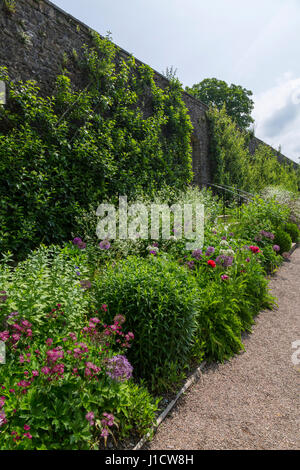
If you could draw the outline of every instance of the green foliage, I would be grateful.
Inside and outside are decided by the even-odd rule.
[[[300,224],[300,200],[299,193],[296,193],[279,186],[274,186],[272,187],[265,187],[260,196],[264,199],[268,201],[268,200],[272,199],[276,200],[279,204],[283,205],[289,208],[290,212],[290,221]],[[299,165],[298,173],[299,173],[300,167]]]
[[[5,399],[2,409],[5,413],[7,422],[1,427],[0,438],[1,449],[36,450],[80,450],[99,449],[106,440],[103,430],[107,430],[114,440],[129,437],[132,430],[141,435],[148,430],[154,421],[157,404],[144,387],[133,384],[130,380],[117,380],[109,376],[107,365],[110,358],[114,356],[110,348],[117,345],[115,340],[111,341],[109,351],[99,339],[103,326],[98,324],[94,329],[93,335],[84,334],[84,329],[76,335],[72,331],[64,337],[56,333],[46,341],[37,341],[35,329],[31,327],[32,337],[26,337],[23,333],[20,340],[12,347],[12,333],[7,343],[7,362],[0,369],[1,394]],[[14,332],[13,322],[23,325],[25,321],[15,317],[6,327],[9,334]],[[113,416],[113,423],[107,426],[103,423],[104,413],[108,413]],[[87,419],[88,413],[93,413],[92,421]],[[119,352],[123,352],[119,346]]]
[[[300,233],[299,229],[296,224],[290,223],[288,223],[283,226],[284,231],[288,233],[291,237],[293,243],[294,243],[298,242],[300,237]]]
[[[5,290],[8,294],[7,300],[0,310],[0,322],[9,314],[14,311],[22,312],[23,316],[35,326],[37,332],[42,334],[45,329],[51,334],[51,322],[47,324],[47,316],[54,306],[61,303],[67,323],[67,328],[72,328],[76,331],[80,327],[89,307],[89,298],[86,292],[81,288],[80,279],[87,279],[88,272],[84,262],[84,255],[77,249],[77,255],[70,256],[69,249],[62,250],[58,247],[53,246],[48,248],[41,246],[14,269],[5,264],[0,264],[0,280],[1,290]],[[60,333],[64,331],[64,321],[60,325]],[[54,328],[58,328],[57,322]]]
[[[213,182],[237,187],[241,189],[245,189],[248,176],[248,169],[249,155],[245,147],[245,139],[243,134],[237,129],[235,124],[226,113],[225,106],[219,111],[215,108],[209,108],[208,117],[210,124],[210,153],[212,165],[212,174]]]
[[[9,96],[7,106],[0,111],[0,252],[11,250],[21,257],[40,243],[56,243],[69,237],[75,226],[75,217],[81,208],[87,210],[90,204],[97,204],[106,198],[121,194],[132,196],[140,190],[152,195],[164,184],[180,190],[192,179],[191,149],[190,140],[192,125],[182,98],[182,87],[174,79],[164,91],[155,84],[152,70],[144,65],[136,65],[133,57],[122,59],[112,42],[95,35],[93,48],[84,48],[83,72],[87,85],[83,91],[78,92],[73,89],[69,78],[64,75],[58,77],[54,97],[42,98],[35,82],[11,82],[5,68],[1,68],[0,79],[6,82]]]
[[[293,164],[279,163],[273,150],[266,145],[262,144],[256,149],[255,154],[250,156],[249,161],[249,174],[248,187],[252,189],[256,192],[260,192],[268,185],[274,186],[281,185],[286,191],[297,192],[298,188],[298,178],[297,171],[294,169]]]
[[[10,14],[14,14],[16,11],[16,0],[3,0],[3,6],[5,11]]]
[[[120,262],[114,267],[110,266],[96,278],[96,297],[99,306],[105,302],[114,313],[124,314],[126,318],[126,325],[135,332],[134,343],[128,353],[128,357],[134,366],[135,374],[146,379],[154,387],[157,383],[157,376],[168,380],[170,367],[175,364],[177,371],[179,366],[185,365],[189,356],[195,325],[195,312],[196,284],[185,268],[179,266],[176,262],[161,258],[151,257],[145,260],[135,257],[130,257],[126,260]],[[111,321],[111,312],[107,318]]]
[[[212,166],[213,183],[234,186],[240,189],[256,193],[262,191],[267,185],[279,185],[293,192],[297,192],[299,181],[298,171],[291,165],[279,163],[271,148],[265,145],[260,145],[256,150],[254,155],[250,155],[247,143],[247,134],[240,131],[226,112],[225,107],[220,110],[211,107],[207,114],[210,124],[210,154]]]
[[[268,231],[272,232],[284,222],[287,222],[290,213],[289,208],[272,199],[266,201],[257,196],[249,204],[244,204],[241,211],[237,208],[233,210],[233,215],[239,220],[235,227],[235,231],[243,240],[254,240],[260,230]]]
[[[278,245],[280,248],[280,254],[286,253],[289,252],[292,246],[292,240],[290,234],[284,231],[285,230],[278,229],[275,234],[274,244]]]
[[[224,81],[219,80],[215,78],[205,79],[198,84],[194,84],[191,88],[186,87],[186,91],[209,106],[213,105],[219,110],[221,110],[225,104],[227,114],[231,117],[231,118],[240,128],[244,129],[248,128],[250,124],[254,122],[253,118],[251,117],[251,113],[254,107],[254,102],[250,97],[254,94],[250,91],[238,85],[231,84],[230,86]]]

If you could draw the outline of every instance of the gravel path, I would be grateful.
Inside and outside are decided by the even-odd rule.
[[[151,450],[245,449],[300,449],[300,423],[299,376],[300,366],[293,365],[291,357],[294,351],[290,343],[300,340],[300,249],[296,249],[289,262],[285,262],[270,283],[271,290],[278,300],[278,309],[271,311],[264,311],[257,318],[252,334],[245,337],[244,342],[246,350],[226,363],[210,365],[205,369],[201,379],[180,399],[174,409],[160,426],[151,443],[144,447]]]

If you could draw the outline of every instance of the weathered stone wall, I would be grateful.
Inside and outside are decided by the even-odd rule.
[[[68,59],[67,65],[72,81],[77,87],[81,88],[85,85],[84,78],[78,71],[78,67],[74,55],[75,50],[79,56],[83,44],[91,44],[91,29],[47,0],[16,0],[16,12],[10,12],[6,10],[3,0],[0,0],[0,64],[7,67],[11,78],[16,80],[20,79],[25,80],[32,79],[37,81],[44,95],[51,94],[57,76],[65,66]],[[189,111],[194,130],[192,139],[193,153],[193,167],[195,183],[201,186],[211,181],[209,159],[209,139],[208,124],[205,113],[207,106],[185,92],[184,99]],[[155,82],[163,88],[169,83],[164,76],[155,71]],[[249,148],[254,148],[258,140],[254,138]],[[129,55],[125,50],[121,49],[121,54]]]

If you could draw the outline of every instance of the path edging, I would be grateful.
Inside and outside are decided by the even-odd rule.
[[[152,432],[155,433],[158,427],[167,416],[183,393],[194,383],[201,377],[202,369],[206,366],[206,361],[203,361],[200,365],[194,372],[190,378],[185,383],[176,396],[174,400],[172,400],[161,414],[160,414],[155,423],[151,428],[149,432],[142,438],[132,450],[140,450],[147,441],[150,436]]]

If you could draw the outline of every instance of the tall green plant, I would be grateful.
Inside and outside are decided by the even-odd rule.
[[[78,212],[79,207],[84,209],[118,193],[130,196],[141,190],[151,195],[164,184],[181,190],[191,179],[192,173],[190,138],[192,127],[182,96],[182,90],[178,81],[174,80],[163,90],[156,85],[152,70],[144,65],[137,65],[132,57],[123,60],[114,44],[107,38],[102,39],[95,34],[93,47],[89,48],[85,46],[82,64],[86,85],[83,91],[75,91],[69,78],[65,74],[58,77],[54,96],[43,98],[36,83],[29,81],[25,83],[11,81],[5,68],[0,68],[0,79],[6,81],[9,97],[7,106],[0,110],[0,251],[12,250],[21,257],[42,241],[46,243],[56,243],[67,238],[75,227],[75,216]]]

